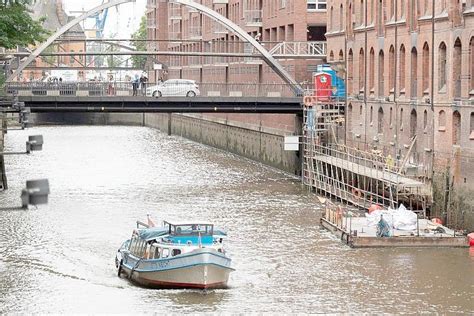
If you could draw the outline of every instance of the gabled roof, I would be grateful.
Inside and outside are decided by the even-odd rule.
[[[51,31],[55,32],[74,18],[74,17],[67,15],[62,6],[61,0],[43,0],[37,1],[32,5],[32,10],[31,14],[34,19],[38,19],[44,17],[43,27]],[[79,38],[84,39],[86,38],[85,33],[80,24],[77,24],[61,36],[64,38]]]

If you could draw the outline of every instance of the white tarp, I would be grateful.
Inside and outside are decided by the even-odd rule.
[[[397,230],[410,231],[416,230],[417,226],[417,215],[413,211],[407,210],[403,203],[398,209],[378,210],[373,211],[369,214],[366,214],[367,226],[375,227],[380,220],[382,215],[384,219],[389,225],[389,226]]]

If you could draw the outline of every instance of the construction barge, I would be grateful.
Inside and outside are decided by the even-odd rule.
[[[467,236],[461,236],[457,235],[455,230],[450,229],[442,225],[433,223],[430,219],[418,219],[417,224],[417,229],[413,231],[409,231],[392,229],[390,237],[377,237],[377,230],[374,226],[368,225],[366,217],[356,215],[352,212],[348,211],[343,211],[340,206],[328,205],[320,221],[322,227],[336,235],[345,244],[353,248],[403,247],[469,247],[469,241]]]
[[[469,247],[468,236],[460,236],[456,231],[430,220],[427,211],[433,203],[433,196],[430,175],[431,161],[417,161],[413,158],[412,149],[416,144],[416,134],[413,138],[410,145],[402,156],[393,155],[392,147],[374,146],[367,148],[359,148],[340,140],[346,132],[344,128],[345,116],[344,101],[331,98],[322,98],[316,95],[304,97],[304,117],[302,143],[304,153],[303,160],[303,182],[311,191],[324,197],[326,208],[321,220],[321,226],[333,233],[344,243],[354,248],[385,247]],[[386,223],[378,213],[375,224],[369,225],[365,213],[374,206],[380,209],[389,210],[401,205],[407,205],[407,214],[412,218],[410,229],[398,229]],[[385,223],[390,233],[382,237],[375,227],[381,223]],[[340,201],[344,206],[333,204],[330,199]],[[350,210],[355,208],[359,209],[355,212]],[[387,210],[385,215],[390,216]]]

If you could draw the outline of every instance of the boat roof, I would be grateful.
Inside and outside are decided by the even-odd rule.
[[[168,235],[168,229],[165,227],[151,227],[153,228],[140,229],[136,230],[140,238],[145,240],[147,241],[151,240],[156,239],[162,236]]]
[[[206,221],[199,220],[201,221],[195,220],[197,221],[164,221],[165,225],[179,226],[186,225],[214,225],[213,223]]]

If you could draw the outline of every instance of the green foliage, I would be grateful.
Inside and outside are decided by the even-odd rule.
[[[132,34],[132,39],[139,40],[147,39],[147,23],[146,16],[142,16],[140,23],[139,28],[136,32]],[[147,58],[146,56],[140,56],[136,55],[131,57],[132,62],[135,67],[139,68],[144,69],[146,64]],[[143,41],[131,41],[138,51],[146,51],[147,49],[147,42]]]
[[[42,22],[44,19],[37,21],[33,20],[29,13],[28,5],[32,3],[32,1],[24,0],[0,0],[0,46],[9,49],[14,48],[18,45],[23,46],[32,45],[39,41],[43,41],[49,32],[42,27]]]

